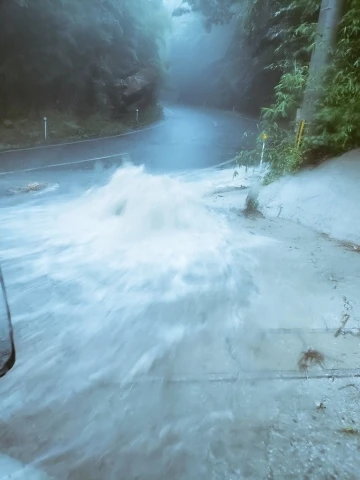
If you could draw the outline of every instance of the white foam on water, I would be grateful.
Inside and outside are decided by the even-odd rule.
[[[359,393],[348,386],[349,380],[291,382],[272,380],[256,383],[241,382],[242,358],[258,355],[255,332],[277,318],[287,301],[294,307],[298,301],[308,305],[304,294],[286,296],[281,289],[292,269],[281,266],[282,245],[256,235],[247,235],[235,215],[229,223],[223,209],[205,208],[205,197],[221,189],[234,188],[245,181],[244,173],[232,180],[232,171],[150,176],[140,167],[127,166],[117,171],[105,186],[95,187],[80,196],[70,189],[55,195],[30,196],[32,201],[7,204],[3,207],[0,242],[2,262],[14,324],[17,359],[15,367],[0,382],[1,413],[0,422],[0,451],[17,459],[6,463],[3,475],[29,479],[43,471],[52,478],[75,480],[123,479],[170,480],[216,480],[274,478],[340,478],[355,480],[358,476],[358,436],[339,433],[339,425],[357,427],[358,409],[353,407]],[[210,381],[208,375],[216,372],[218,379],[227,372],[240,382]],[[326,409],[318,412],[314,400],[324,402]],[[263,265],[259,276],[255,255]]]
[[[7,427],[21,435],[22,424],[29,422],[34,425],[33,435],[18,441],[23,455],[61,477],[65,471],[73,471],[93,462],[99,467],[99,455],[116,462],[119,434],[134,442],[129,412],[135,410],[139,419],[155,405],[159,413],[164,407],[158,388],[144,386],[140,397],[133,398],[125,386],[170,364],[174,352],[184,339],[211,327],[218,328],[225,339],[227,329],[239,326],[255,292],[254,263],[248,248],[252,241],[245,233],[234,238],[225,219],[207,209],[203,203],[204,188],[198,184],[169,176],[147,174],[142,167],[127,166],[116,171],[107,185],[92,188],[79,198],[58,202],[47,202],[3,208],[3,263],[13,315],[18,353],[17,367],[0,383],[3,417],[8,420]],[[39,436],[47,441],[36,441]]]
[[[3,455],[0,452],[0,478],[3,480],[49,480],[47,476],[42,472],[22,464],[9,456]]]

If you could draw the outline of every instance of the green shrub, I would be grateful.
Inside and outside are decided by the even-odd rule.
[[[333,56],[332,64],[325,73],[321,98],[317,105],[314,129],[310,136],[305,134],[304,140],[298,149],[296,145],[295,120],[297,111],[301,106],[307,80],[310,53],[314,45],[314,35],[320,0],[294,0],[290,3],[278,0],[271,5],[276,9],[267,29],[276,32],[281,41],[275,51],[275,62],[267,68],[280,70],[282,74],[279,82],[275,89],[275,102],[262,110],[262,129],[269,134],[265,160],[271,165],[271,170],[265,180],[268,183],[281,175],[296,171],[311,158],[318,158],[320,153],[322,158],[338,154],[360,146],[360,0],[345,0],[344,13],[339,29],[337,46]],[[248,152],[240,152],[238,159],[238,163],[254,164],[260,157],[261,141],[256,148]],[[247,24],[252,26],[249,35],[253,35],[256,28],[256,19],[253,12],[258,12],[261,5],[260,0],[250,0],[249,16],[254,18]]]

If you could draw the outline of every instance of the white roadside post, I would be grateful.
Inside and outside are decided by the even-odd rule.
[[[260,170],[262,167],[264,158],[265,148],[266,141],[268,137],[266,133],[263,133],[262,136],[263,143],[262,144],[262,149],[260,161]]]
[[[45,117],[43,118],[44,122],[44,139],[47,140],[47,117]]]

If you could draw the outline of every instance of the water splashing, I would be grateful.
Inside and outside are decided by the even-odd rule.
[[[1,386],[4,419],[14,415],[22,422],[32,421],[36,428],[36,434],[43,438],[57,430],[58,437],[49,443],[36,442],[23,446],[27,459],[36,458],[41,466],[48,465],[52,473],[64,472],[64,460],[70,472],[94,463],[99,468],[98,455],[113,459],[121,435],[127,437],[129,453],[137,442],[150,441],[150,431],[156,423],[157,403],[163,401],[160,387],[142,385],[140,397],[130,387],[137,380],[153,373],[166,379],[170,372],[174,354],[185,338],[193,338],[211,326],[218,328],[225,340],[227,330],[239,324],[255,290],[252,258],[245,250],[249,241],[245,235],[235,241],[225,219],[209,211],[203,204],[201,190],[176,178],[149,175],[140,167],[128,166],[117,171],[105,186],[92,188],[79,198],[49,203],[40,202],[21,208],[8,207],[3,210],[3,258],[12,305],[18,348],[18,366]],[[129,418],[135,414],[143,426],[143,441],[136,435]],[[86,478],[99,478],[100,472]]]

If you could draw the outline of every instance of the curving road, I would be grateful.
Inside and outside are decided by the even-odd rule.
[[[95,139],[59,145],[38,147],[30,149],[0,152],[0,172],[3,178],[13,172],[18,174],[25,169],[31,172],[22,172],[24,176],[34,178],[34,169],[39,170],[52,168],[57,170],[92,169],[96,160],[108,166],[119,164],[124,157],[129,158],[136,164],[145,164],[149,171],[170,171],[213,166],[233,158],[238,150],[254,141],[257,130],[257,125],[255,120],[239,116],[235,113],[203,108],[195,108],[180,106],[165,107],[165,120],[142,130],[119,136]]]

